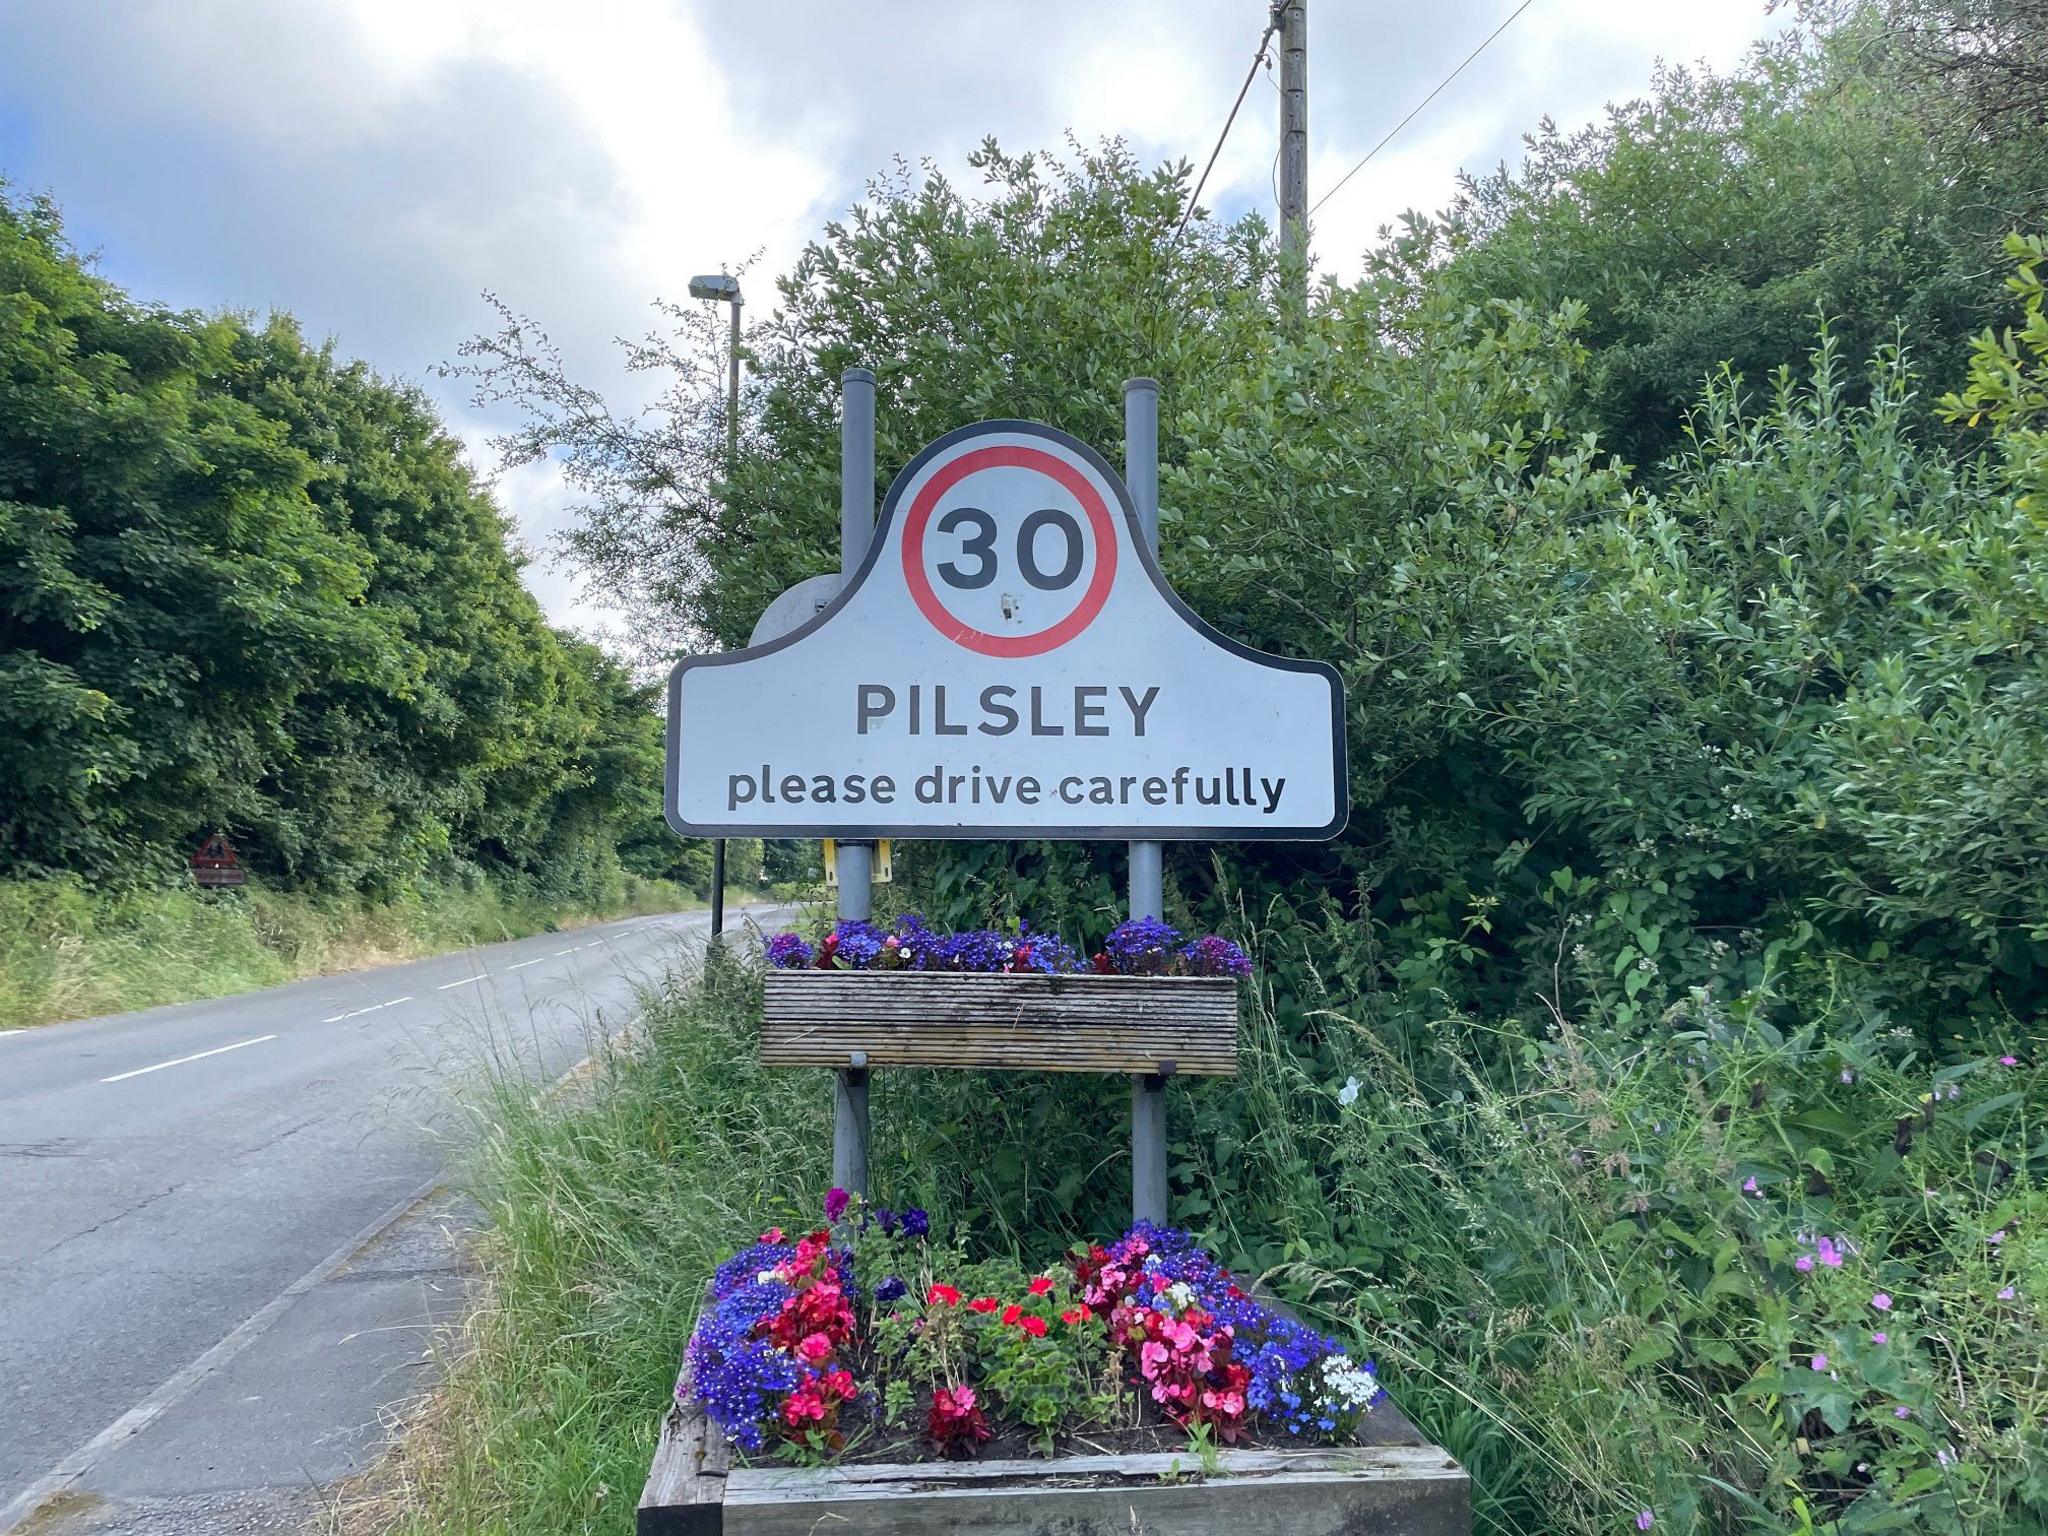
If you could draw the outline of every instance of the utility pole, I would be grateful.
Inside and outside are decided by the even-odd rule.
[[[1274,0],[1273,13],[1278,22],[1281,39],[1280,142],[1279,189],[1280,248],[1283,258],[1306,262],[1308,205],[1307,190],[1308,117],[1307,112],[1307,35],[1306,0]],[[1299,281],[1305,286],[1305,273]]]
[[[725,468],[728,498],[737,463],[739,440],[739,394],[741,370],[740,346],[743,299],[738,281],[727,273],[692,277],[687,288],[693,298],[730,304],[730,332],[727,412],[727,436]],[[714,839],[709,933],[714,941],[722,935],[724,923],[726,859],[726,839]]]

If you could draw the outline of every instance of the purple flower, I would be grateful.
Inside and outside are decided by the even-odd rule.
[[[798,934],[792,931],[775,934],[766,939],[764,948],[768,963],[775,968],[794,969],[808,968],[814,963],[815,953],[811,946]]]
[[[1996,1247],[2005,1241],[2007,1234],[2005,1230],[2001,1229],[1986,1237],[1987,1244]]]
[[[1882,1331],[1876,1331],[1871,1336],[1872,1343],[1879,1345],[1884,1345],[1888,1343],[1888,1336],[1886,1332]]]
[[[1907,1406],[1903,1405],[1896,1405],[1893,1411],[1895,1418],[1902,1420],[1910,1418],[1911,1412]]]
[[[1999,1058],[2000,1065],[2011,1067],[2018,1065],[2016,1057],[2010,1054],[2006,1054]]]
[[[2014,1299],[2016,1292],[2013,1286],[2008,1285],[2002,1289],[1998,1294],[1998,1299],[2003,1300],[2010,1300]]]
[[[1811,1359],[1811,1369],[1817,1372],[1826,1370],[1828,1366],[1828,1357],[1823,1353],[1815,1353]]]
[[[899,1219],[893,1211],[884,1207],[876,1209],[875,1218],[884,1237],[889,1237],[894,1235]]]
[[[902,1228],[905,1235],[910,1238],[921,1239],[929,1235],[930,1223],[927,1213],[921,1208],[912,1207],[902,1214]]]
[[[1180,931],[1156,918],[1133,918],[1119,925],[1108,934],[1104,948],[1114,970],[1125,975],[1162,975],[1169,967],[1182,937]]]
[[[1743,1181],[1742,1192],[1753,1196],[1761,1194],[1756,1176],[1750,1176]]]
[[[1652,1529],[1654,1522],[1654,1516],[1652,1511],[1648,1509],[1640,1510],[1636,1517],[1636,1528],[1640,1531],[1646,1532]]]
[[[850,1197],[847,1191],[835,1186],[828,1191],[824,1199],[824,1214],[828,1223],[837,1223],[845,1213],[850,1202]]]
[[[1221,936],[1211,935],[1193,941],[1179,952],[1189,974],[1197,976],[1216,976],[1249,977],[1252,969],[1249,959],[1237,945]]]
[[[876,1304],[886,1306],[901,1298],[907,1291],[906,1283],[898,1276],[889,1276],[874,1289],[873,1298]]]
[[[833,957],[846,967],[854,969],[870,969],[884,952],[885,936],[873,923],[863,920],[840,920],[833,930],[836,945]]]
[[[1795,1268],[1801,1272],[1810,1272],[1814,1266],[1814,1260],[1811,1254],[1802,1253],[1795,1262]]]
[[[1892,1298],[1886,1293],[1880,1292],[1873,1295],[1871,1302],[1872,1307],[1880,1311],[1889,1311],[1892,1306]]]

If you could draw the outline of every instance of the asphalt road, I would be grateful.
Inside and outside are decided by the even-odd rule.
[[[487,1062],[542,1082],[565,1070],[630,1017],[637,989],[701,946],[708,919],[703,913],[620,921],[219,999],[0,1035],[0,1531],[11,1504],[85,1444],[200,1361],[442,1171],[465,1127],[459,1091]],[[151,1482],[250,1487],[280,1480],[280,1465],[318,1481],[348,1468],[363,1446],[364,1393],[383,1391],[388,1365],[368,1364],[374,1380],[348,1382],[333,1341],[375,1336],[391,1303],[360,1287],[324,1335],[307,1305],[301,1360],[273,1365],[275,1395],[188,1391],[153,1420],[145,1437],[164,1447],[155,1460],[131,1457],[127,1492],[152,1493]],[[415,1337],[399,1346],[408,1360],[422,1355]]]

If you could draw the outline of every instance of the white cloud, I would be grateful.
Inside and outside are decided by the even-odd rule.
[[[146,296],[197,307],[286,308],[391,375],[424,379],[474,452],[491,425],[430,369],[489,319],[476,294],[488,287],[545,323],[576,371],[629,392],[611,338],[645,330],[654,296],[680,297],[687,275],[763,253],[747,284],[756,315],[806,238],[897,153],[960,170],[966,152],[990,132],[1015,149],[1121,134],[1143,156],[1206,159],[1265,19],[1265,0],[1042,0],[1038,3],[764,0],[741,6],[635,0],[142,0],[119,13],[66,0],[12,0],[0,14],[0,175],[54,192],[111,274]],[[1760,0],[1649,6],[1637,0],[1540,0],[1317,216],[1318,261],[1348,274],[1378,227],[1411,206],[1434,209],[1452,197],[1459,166],[1490,168],[1547,112],[1572,123],[1645,89],[1656,57],[1729,65],[1770,25]],[[1507,14],[1511,0],[1444,0],[1424,8],[1316,0],[1311,13],[1311,199],[1318,197]],[[1256,80],[1204,200],[1209,206],[1270,208],[1276,91]],[[502,479],[498,490],[536,550],[569,517],[574,495],[550,465]],[[616,622],[543,562],[528,579],[556,619],[599,630]]]

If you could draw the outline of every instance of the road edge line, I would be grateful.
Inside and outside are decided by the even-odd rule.
[[[445,1184],[448,1175],[443,1169],[424,1181],[183,1369],[172,1375],[139,1403],[58,1461],[51,1470],[0,1510],[0,1536],[7,1536],[34,1517],[47,1503],[89,1473],[111,1448],[143,1431],[275,1325],[300,1298],[340,1272],[358,1254]]]

